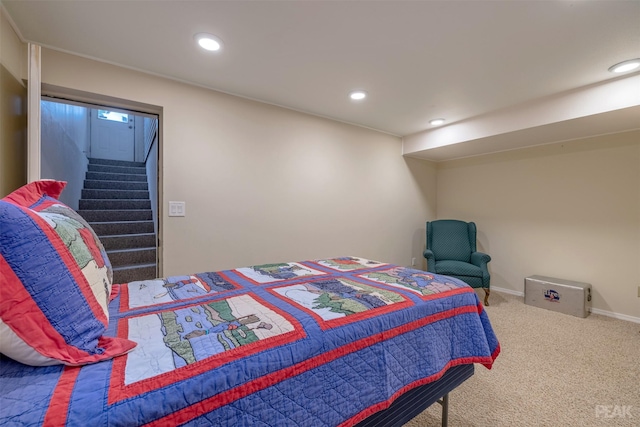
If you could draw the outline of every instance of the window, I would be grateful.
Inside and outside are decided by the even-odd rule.
[[[114,121],[124,123],[129,123],[129,118],[128,114],[116,112],[105,110],[98,110],[98,118],[100,119]]]

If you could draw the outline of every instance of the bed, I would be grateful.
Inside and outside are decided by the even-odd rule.
[[[18,257],[16,239],[35,223],[50,242],[59,232],[44,229],[51,221],[37,222],[54,210],[58,216],[63,208],[55,198],[58,192],[45,182],[1,203],[0,269],[2,273],[0,341],[0,425],[54,425],[153,426],[182,425],[295,426],[400,425],[473,375],[473,363],[491,367],[501,348],[482,305],[472,288],[457,279],[354,256],[268,264],[113,285],[104,281],[86,279],[86,270],[110,272],[107,258],[97,238],[84,238],[93,257],[83,268],[73,269],[73,258],[60,261],[65,275],[74,278],[75,298],[63,297],[71,291],[57,289],[63,279],[58,274],[54,256],[35,256],[33,248]],[[43,328],[51,336],[69,325],[60,325],[59,311],[44,307],[45,302],[64,306],[65,317],[91,310],[91,326],[79,322],[82,337],[94,337],[79,344],[74,332],[64,330],[51,339],[57,343],[54,350],[42,345],[42,333],[22,325],[31,314],[27,310],[17,322],[14,306],[33,304],[46,314]],[[16,339],[38,353],[30,359],[14,351]],[[44,296],[35,295],[44,275],[55,278],[56,286],[47,285]],[[91,295],[105,299],[103,304],[92,302]],[[79,222],[68,207],[65,215]],[[13,341],[6,341],[5,330],[10,330]],[[27,299],[12,297],[10,293],[25,294]],[[16,217],[29,219],[18,227]],[[65,248],[52,245],[58,256]]]

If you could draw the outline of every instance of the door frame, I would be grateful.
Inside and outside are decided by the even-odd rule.
[[[155,207],[157,214],[156,260],[157,266],[157,277],[163,277],[163,214],[163,178],[162,174],[163,154],[163,107],[117,98],[43,83],[39,86],[37,103],[33,96],[29,96],[28,116],[31,120],[29,128],[37,126],[37,132],[33,132],[28,139],[28,183],[40,179],[41,140],[40,129],[41,123],[40,100],[43,99],[91,108],[99,108],[131,114],[138,116],[153,118],[158,120],[157,139],[157,150],[158,154],[157,161],[157,203]],[[144,152],[144,161],[146,161],[150,153]]]

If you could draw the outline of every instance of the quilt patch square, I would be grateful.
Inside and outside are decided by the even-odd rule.
[[[390,269],[360,274],[356,276],[372,281],[394,287],[410,291],[418,295],[423,299],[431,299],[459,292],[474,292],[471,288],[460,280],[451,277],[434,274],[420,270],[395,266]]]
[[[413,304],[410,300],[398,293],[368,284],[362,283],[347,277],[332,277],[324,280],[320,279],[301,283],[279,286],[269,289],[271,293],[300,308],[314,317],[322,329],[326,329],[342,325],[404,308]]]
[[[120,287],[120,311],[124,312],[140,308],[164,304],[182,300],[187,300],[204,296],[222,293],[240,288],[240,286],[219,272],[207,272],[184,276],[172,276],[162,279],[155,279],[129,283]]]
[[[176,308],[119,319],[118,336],[126,337],[138,343],[135,350],[114,361],[109,398],[110,403],[162,387],[184,379],[190,378],[234,360],[300,339],[306,336],[302,327],[294,317],[254,295],[246,294],[198,304],[185,305]]]
[[[358,257],[338,257],[334,258],[314,261],[318,264],[336,271],[350,271],[363,269],[376,268],[387,264]]]
[[[233,271],[255,284],[265,284],[311,276],[321,275],[325,275],[326,273],[312,268],[303,264],[295,262],[287,262],[285,263],[278,263],[258,265],[254,266],[235,269]]]

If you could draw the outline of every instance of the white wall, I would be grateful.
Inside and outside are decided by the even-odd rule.
[[[74,209],[78,210],[78,204],[83,186],[88,163],[87,155],[89,135],[89,109],[85,107],[48,101],[41,101],[41,178],[55,179],[68,182],[60,197],[61,201]]]
[[[493,257],[489,265],[493,286],[524,292],[524,277],[536,274],[591,283],[594,291],[593,308],[640,318],[640,300],[637,296],[637,288],[640,284],[640,130],[567,142],[441,163],[437,175],[437,218],[457,218],[477,222],[479,247]]]
[[[435,217],[435,166],[425,161],[402,158],[400,138],[172,81],[43,48],[42,67],[43,83],[154,105],[160,108],[163,116],[161,153],[162,197],[163,201],[186,201],[186,218],[168,217],[164,208],[162,227],[164,275],[223,269],[260,263],[350,255],[355,255],[406,265],[415,257],[420,261],[424,242],[425,221]]]

